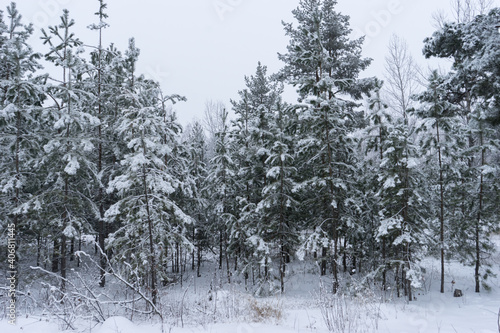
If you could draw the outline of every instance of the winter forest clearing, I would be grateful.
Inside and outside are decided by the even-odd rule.
[[[131,37],[126,51],[102,42],[107,27],[108,9],[104,0],[97,0],[95,22],[88,25],[96,40],[82,41],[68,10],[62,11],[59,24],[42,29],[43,49],[35,50],[29,44],[34,29],[11,2],[0,15],[0,264],[2,270],[0,328],[2,332],[253,332],[500,332],[500,150],[500,9],[487,0],[452,1],[454,19],[435,16],[436,31],[421,44],[425,58],[448,60],[445,67],[424,70],[415,63],[403,38],[394,36],[388,46],[385,71],[380,78],[362,76],[373,60],[362,56],[363,38],[352,38],[348,17],[337,11],[335,0],[302,0],[293,12],[294,22],[282,22],[288,44],[286,53],[278,53],[283,69],[271,75],[260,61],[254,73],[241,79],[245,86],[228,108],[219,102],[207,102],[204,119],[182,127],[173,108],[187,97],[162,91],[159,83],[137,72],[140,51]],[[283,94],[287,86],[297,90],[297,101],[286,101]]]

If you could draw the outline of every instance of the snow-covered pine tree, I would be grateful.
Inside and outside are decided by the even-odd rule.
[[[151,291],[152,303],[156,305],[158,294],[158,258],[164,250],[169,248],[176,242],[188,248],[192,246],[186,237],[186,225],[193,223],[192,218],[185,214],[170,197],[181,184],[166,164],[166,158],[172,151],[171,141],[176,139],[176,133],[169,122],[165,122],[165,110],[162,106],[162,96],[158,84],[142,77],[135,77],[133,71],[129,72],[129,84],[121,97],[126,101],[127,107],[122,110],[118,119],[117,134],[127,147],[120,162],[122,166],[121,173],[117,175],[109,182],[108,193],[116,192],[120,199],[106,211],[105,216],[109,221],[120,221],[121,227],[111,235],[107,246],[115,251],[114,260],[129,267],[129,278],[138,278],[137,283],[148,285]],[[138,55],[138,50],[132,44],[129,52]],[[174,103],[182,98],[173,94],[170,99]],[[135,68],[134,64],[129,68]]]
[[[106,241],[108,234],[118,229],[118,222],[112,222],[104,218],[104,222],[99,218],[110,206],[118,201],[117,195],[113,193],[107,193],[106,189],[110,180],[120,174],[122,167],[119,163],[126,151],[126,143],[122,141],[116,131],[118,117],[122,109],[128,107],[129,103],[123,96],[128,82],[126,59],[112,43],[107,49],[102,48],[99,56],[99,48],[91,51],[88,75],[79,85],[80,89],[90,93],[96,98],[88,99],[84,102],[84,107],[90,111],[99,121],[99,125],[92,136],[92,142],[96,148],[91,153],[90,157],[95,163],[96,167],[91,184],[92,188],[91,199],[96,204],[98,215],[92,218],[93,230],[96,236],[95,241],[104,252],[102,253],[96,248],[100,256],[99,265],[101,267],[99,281],[102,287],[105,283],[105,272],[108,259],[112,257],[112,251],[106,248]]]
[[[199,122],[194,122],[187,134],[187,138],[184,143],[188,150],[189,156],[187,170],[192,180],[190,183],[190,189],[191,195],[188,199],[186,205],[186,211],[196,222],[191,226],[191,240],[196,249],[192,254],[192,270],[196,269],[197,277],[201,277],[200,269],[204,250],[208,249],[209,244],[208,239],[209,228],[208,223],[208,199],[206,195],[207,190],[206,187],[207,183],[206,179],[208,174],[206,152],[207,154],[206,139],[203,127]]]
[[[409,300],[413,300],[412,291],[412,286],[419,286],[419,268],[417,264],[421,254],[421,250],[426,248],[420,245],[426,242],[426,230],[425,221],[426,212],[425,199],[431,199],[423,195],[425,177],[418,166],[420,162],[419,150],[415,143],[416,135],[414,125],[415,120],[407,113],[413,102],[410,96],[415,93],[419,83],[416,78],[418,71],[405,42],[395,35],[388,46],[389,54],[386,58],[386,75],[387,81],[383,89],[387,97],[387,105],[389,109],[382,118],[374,114],[372,121],[376,123],[383,121],[379,127],[378,168],[377,189],[374,199],[378,201],[377,218],[378,227],[376,238],[382,245],[383,271],[382,277],[383,289],[387,287],[387,273],[393,273],[398,297],[401,295],[401,287]]]
[[[238,259],[242,260],[241,270],[247,278],[255,267],[263,267],[263,279],[267,281],[271,254],[264,245],[260,246],[262,251],[254,252],[259,247],[258,230],[263,230],[268,223],[267,216],[257,209],[258,203],[262,200],[263,190],[268,184],[266,163],[272,146],[273,134],[269,131],[275,120],[274,109],[282,90],[282,86],[267,76],[267,67],[258,62],[255,74],[245,78],[246,88],[238,92],[240,100],[232,102],[236,117],[231,134],[231,139],[236,147],[234,159],[238,169],[239,188],[243,189],[237,197],[238,207],[238,218],[230,225],[229,250],[235,257],[235,270],[238,265]]]
[[[170,130],[170,135],[163,136],[163,142],[171,148],[171,151],[164,157],[167,168],[174,178],[178,179],[180,185],[172,195],[171,198],[186,214],[192,216],[193,201],[197,192],[196,181],[191,169],[190,150],[188,145],[183,142],[181,136],[182,132],[182,128],[177,122],[176,115],[171,108],[166,109],[166,103],[173,98],[182,98],[177,96],[169,96],[165,97],[161,94],[161,102],[162,111],[165,116],[164,120]],[[186,267],[188,254],[194,255],[194,248],[187,248],[181,239],[177,239],[171,248],[172,268],[172,272],[180,274],[181,280]],[[193,223],[187,226],[186,236],[192,244],[192,233],[196,225]],[[164,254],[165,268],[167,265],[167,250]]]
[[[381,95],[381,91],[383,87],[383,81],[376,79],[374,85],[374,90],[368,101],[368,111],[366,117],[366,126],[359,132],[363,138],[361,142],[363,157],[359,158],[361,166],[359,169],[363,170],[359,179],[359,183],[363,199],[362,209],[364,213],[360,220],[365,221],[365,244],[368,255],[363,259],[368,259],[376,276],[381,276],[382,280],[382,291],[387,290],[387,255],[390,244],[385,236],[377,237],[379,226],[380,228],[381,217],[379,213],[383,207],[383,196],[378,195],[378,191],[382,185],[379,178],[380,172],[380,165],[383,158],[383,153],[387,147],[388,142],[386,139],[392,118],[387,109],[388,105],[384,101]]]
[[[50,46],[45,58],[63,71],[60,79],[51,78],[57,85],[48,85],[46,92],[54,104],[44,109],[42,117],[45,125],[43,155],[39,158],[44,170],[43,190],[30,202],[37,208],[41,210],[44,218],[50,226],[54,242],[53,271],[57,271],[60,267],[63,290],[65,285],[68,252],[67,243],[70,239],[73,249],[74,241],[83,232],[92,232],[91,219],[96,217],[97,210],[90,197],[92,180],[95,173],[95,164],[90,155],[94,148],[92,141],[92,132],[99,124],[99,119],[92,115],[88,109],[84,108],[87,99],[95,98],[91,93],[80,89],[82,80],[89,69],[80,55],[82,42],[71,32],[74,22],[69,16],[69,12],[64,9],[60,25],[49,27],[49,33],[42,29],[44,45]]]
[[[429,197],[424,193],[427,189],[423,179],[419,147],[414,142],[414,127],[409,126],[408,115],[401,118],[395,118],[388,128],[385,144],[379,171],[379,181],[381,185],[376,195],[381,199],[382,207],[380,213],[380,224],[377,235],[378,240],[387,239],[390,245],[387,255],[388,268],[393,269],[398,298],[401,294],[401,288],[409,300],[413,300],[412,288],[420,285],[420,268],[417,263],[424,253],[420,252],[426,248],[420,245],[427,243],[427,201]]]
[[[315,243],[312,248],[321,247],[321,275],[326,274],[327,260],[331,259],[333,275],[333,292],[337,291],[339,284],[338,272],[339,244],[344,235],[338,233],[342,228],[343,206],[347,197],[347,181],[350,177],[350,168],[352,164],[348,134],[355,124],[354,109],[357,105],[355,101],[362,98],[362,94],[368,92],[372,85],[372,80],[358,80],[359,73],[370,64],[370,59],[361,58],[361,46],[364,39],[350,40],[349,17],[333,11],[337,1],[331,0],[302,0],[293,14],[298,23],[297,28],[290,23],[284,23],[285,30],[290,39],[286,54],[278,55],[286,65],[282,72],[289,82],[297,87],[304,107],[299,116],[300,138],[298,145],[301,187],[304,196],[303,201],[309,214],[308,229],[313,231],[310,244]]]
[[[43,91],[43,78],[33,76],[36,70],[42,68],[38,61],[40,54],[34,52],[28,44],[28,38],[32,35],[33,29],[31,25],[26,26],[21,23],[22,18],[14,2],[7,7],[8,26],[4,23],[0,14],[0,156],[0,226],[2,230],[8,224],[13,224],[17,235],[17,245],[29,235],[28,229],[35,232],[40,229],[36,226],[31,229],[30,220],[22,218],[22,214],[27,213],[21,207],[37,191],[38,187],[36,176],[36,157],[40,149],[40,133],[41,127],[39,120],[41,105],[45,97]],[[9,269],[16,272],[17,259]]]
[[[210,188],[208,195],[212,202],[212,210],[210,219],[211,231],[219,248],[219,268],[221,271],[225,260],[227,277],[230,283],[231,274],[229,264],[228,241],[228,237],[233,233],[234,227],[227,227],[234,224],[237,219],[236,214],[236,196],[239,191],[236,176],[236,166],[232,158],[233,152],[233,148],[229,132],[227,116],[228,112],[224,109],[221,115],[220,124],[223,126],[217,134],[216,132],[214,157],[210,160],[207,180]],[[245,237],[242,234],[238,237]]]
[[[450,228],[456,227],[456,223],[450,223],[451,215],[458,207],[453,206],[453,197],[456,193],[452,191],[455,187],[460,176],[457,166],[459,162],[458,157],[465,143],[460,134],[461,129],[458,108],[447,100],[448,89],[444,83],[446,78],[439,75],[437,71],[433,71],[429,79],[429,84],[426,91],[414,97],[422,104],[413,112],[423,120],[417,130],[421,142],[422,156],[430,161],[427,165],[437,165],[437,167],[429,167],[425,169],[437,169],[437,175],[432,178],[427,177],[428,187],[437,188],[438,194],[432,197],[440,198],[428,208],[431,212],[429,224],[433,227],[439,237],[439,252],[441,264],[441,273],[440,292],[444,294],[445,262],[445,252],[449,247]]]
[[[108,16],[105,12],[107,5],[103,0],[99,0],[99,10],[95,14],[99,20],[99,23],[90,25],[89,28],[98,32],[98,43],[95,51],[91,52],[91,65],[94,66],[94,72],[89,81],[90,85],[86,89],[91,89],[96,97],[91,103],[91,107],[95,110],[94,114],[99,120],[95,142],[97,147],[96,166],[96,192],[95,202],[98,207],[99,213],[96,228],[98,235],[98,244],[100,248],[100,279],[99,286],[105,287],[105,270],[107,263],[105,252],[105,240],[107,236],[104,214],[109,204],[106,203],[105,192],[105,188],[109,177],[109,173],[111,169],[108,164],[111,162],[108,156],[111,152],[109,148],[104,146],[109,141],[113,123],[115,119],[111,118],[109,112],[109,106],[110,102],[104,99],[109,96],[104,90],[110,90],[111,86],[107,85],[106,75],[105,71],[109,69],[104,58],[107,51],[103,49],[102,40],[102,31],[109,25],[104,21]]]
[[[257,225],[256,232],[251,238],[258,238],[260,244],[268,244],[267,248],[278,246],[280,290],[283,294],[285,290],[285,281],[286,265],[290,260],[291,253],[298,241],[298,229],[293,219],[292,211],[299,205],[294,198],[295,179],[296,168],[294,167],[293,134],[290,127],[291,120],[290,112],[295,111],[278,100],[274,108],[270,110],[274,116],[270,124],[271,144],[268,157],[265,162],[266,166],[266,184],[262,191],[262,200],[257,204],[256,213],[262,212],[266,218],[264,224]]]
[[[462,186],[467,195],[463,195],[463,230],[468,230],[464,233],[462,251],[474,265],[475,291],[480,293],[481,279],[489,274],[482,268],[484,264],[483,253],[491,252],[491,245],[487,235],[499,227],[493,222],[497,213],[491,205],[497,196],[493,185],[498,177],[498,168],[491,163],[498,155],[498,135],[494,134],[495,128],[491,126],[500,113],[499,67],[497,62],[500,55],[500,36],[495,28],[500,20],[500,8],[494,8],[486,15],[479,15],[467,22],[447,23],[425,40],[424,54],[427,58],[432,57],[447,58],[453,61],[452,67],[447,77],[449,101],[460,107],[462,116],[468,129],[468,141],[467,171]]]

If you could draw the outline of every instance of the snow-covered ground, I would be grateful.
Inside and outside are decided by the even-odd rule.
[[[201,278],[187,277],[182,287],[177,286],[164,291],[160,298],[163,308],[182,309],[175,317],[164,318],[162,325],[158,319],[151,323],[141,319],[119,316],[111,316],[103,323],[97,324],[91,321],[77,320],[77,329],[64,331],[64,326],[53,317],[18,313],[17,325],[10,325],[6,319],[0,320],[0,333],[45,333],[68,332],[117,333],[135,333],[139,332],[156,333],[166,332],[177,333],[268,333],[329,332],[319,305],[319,300],[333,300],[327,291],[323,291],[320,298],[320,282],[312,266],[296,261],[290,268],[287,284],[287,292],[284,296],[256,297],[245,291],[243,281],[233,278],[231,285],[221,278]],[[486,333],[498,333],[498,315],[500,307],[500,278],[491,276],[488,280],[490,290],[483,289],[479,294],[474,292],[473,268],[454,262],[447,262],[446,294],[439,294],[438,260],[429,258],[422,262],[426,268],[426,274],[422,289],[415,292],[416,301],[410,302],[391,298],[391,292],[387,293],[385,301],[378,295],[367,293],[355,299],[349,298],[331,303],[332,307],[322,307],[337,320],[337,332],[390,332],[399,333],[412,332],[463,333],[467,332]],[[500,274],[500,256],[498,251],[491,260],[491,269],[496,274]],[[464,295],[458,299],[453,297],[453,288],[462,290]],[[496,244],[500,249],[500,237],[495,237]],[[328,285],[328,280],[324,280],[323,285]],[[207,292],[212,284],[212,292]],[[344,324],[338,325],[339,319]]]

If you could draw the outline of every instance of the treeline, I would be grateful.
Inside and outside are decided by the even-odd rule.
[[[0,226],[16,225],[18,254],[34,253],[32,263],[60,274],[62,291],[71,266],[78,270],[79,258],[75,253],[89,236],[94,238],[100,273],[98,283],[104,288],[109,265],[119,266],[130,280],[147,286],[155,305],[158,289],[191,269],[201,275],[200,267],[207,253],[214,253],[229,283],[235,274],[260,287],[258,293],[286,292],[287,265],[295,258],[318,261],[318,275],[332,274],[332,292],[342,288],[342,273],[360,274],[383,290],[392,287],[412,301],[412,288],[419,287],[421,280],[420,260],[429,255],[441,257],[441,293],[444,289],[444,260],[459,259],[473,266],[477,292],[487,284],[491,234],[498,230],[499,206],[500,36],[495,27],[500,20],[500,8],[462,22],[446,23],[424,42],[424,56],[450,59],[453,67],[447,72],[432,71],[419,90],[418,72],[402,41],[394,38],[387,61],[388,81],[359,77],[372,61],[361,56],[363,40],[350,38],[349,18],[335,11],[335,0],[303,0],[293,12],[296,22],[283,24],[289,43],[286,53],[278,55],[285,67],[271,76],[260,62],[254,75],[245,77],[245,87],[231,106],[236,119],[228,120],[228,110],[215,104],[207,113],[208,127],[196,122],[183,131],[170,105],[185,100],[184,96],[164,94],[157,83],[136,72],[139,51],[132,38],[125,52],[101,43],[106,26],[106,4],[100,0],[96,23],[89,27],[97,33],[94,47],[84,46],[72,29],[74,24],[67,10],[62,13],[60,24],[43,30],[44,54],[33,51],[28,42],[34,27],[24,24],[13,2],[0,19]],[[281,97],[285,83],[297,87],[299,103],[286,103]],[[59,68],[60,76],[40,75],[42,59]]]

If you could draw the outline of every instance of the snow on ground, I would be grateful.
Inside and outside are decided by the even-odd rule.
[[[110,317],[102,324],[80,321],[77,330],[61,330],[61,325],[44,317],[18,315],[17,325],[10,325],[5,318],[0,321],[0,333],[54,333],[58,332],[125,333],[209,333],[290,333],[309,332],[324,333],[328,331],[318,304],[319,277],[314,272],[315,267],[301,262],[297,262],[289,268],[287,295],[256,298],[244,291],[244,284],[235,277],[231,286],[213,278],[187,279],[183,286],[167,290],[162,296],[162,301],[168,306],[176,306],[181,302],[187,303],[183,320],[166,318],[163,326],[159,323],[148,323],[117,316]],[[429,332],[444,333],[498,333],[498,314],[500,307],[500,277],[492,277],[488,279],[491,290],[483,290],[478,294],[474,292],[473,267],[464,266],[457,262],[446,263],[446,294],[439,294],[439,263],[436,259],[428,258],[423,263],[427,270],[425,282],[422,289],[415,292],[416,301],[407,302],[402,299],[391,299],[391,292],[388,292],[386,302],[381,301],[381,297],[366,296],[361,303],[349,301],[341,307],[342,315],[351,318],[351,329],[345,328],[343,332],[358,333],[384,332],[391,333],[425,333]],[[219,319],[214,320],[198,311],[214,305],[217,301]],[[493,273],[500,275],[500,255],[498,251],[491,260]],[[267,306],[272,311],[262,318],[255,314]],[[453,298],[453,288],[461,289],[465,295],[459,298]],[[209,295],[207,289],[216,282],[222,284]],[[496,246],[500,249],[500,237],[495,237]]]

